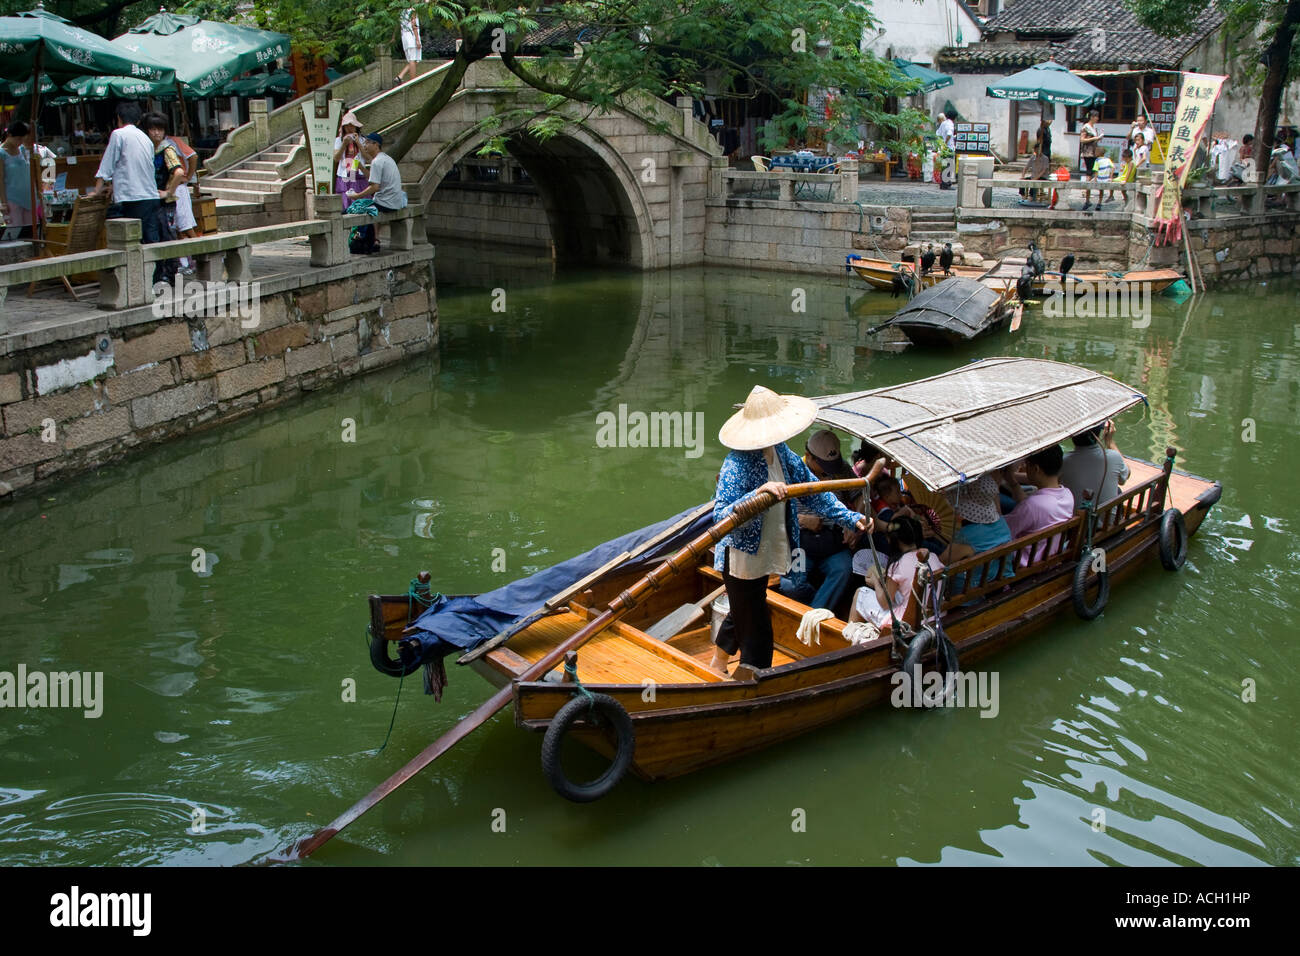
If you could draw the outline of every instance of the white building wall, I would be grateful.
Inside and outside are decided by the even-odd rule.
[[[979,25],[961,5],[951,0],[873,0],[870,10],[878,22],[877,29],[865,31],[862,50],[872,52],[881,58],[897,57],[932,67],[939,49],[948,46],[965,46],[978,41],[981,35]]]

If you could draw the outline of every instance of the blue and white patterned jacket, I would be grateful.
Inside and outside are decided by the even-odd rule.
[[[768,481],[768,469],[762,450],[730,452],[722,465],[715,495],[714,524],[730,516],[737,506],[752,499],[756,490]],[[756,554],[759,547],[764,512],[722,538],[716,547],[714,568],[723,570],[726,547],[733,547],[749,554]],[[851,528],[865,516],[848,508],[831,492],[797,499],[810,511],[847,528]],[[785,483],[790,484],[817,481],[804,462],[785,443],[775,446]],[[786,528],[792,550],[800,546],[795,499],[786,499]]]

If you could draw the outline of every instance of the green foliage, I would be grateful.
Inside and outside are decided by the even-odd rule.
[[[1231,51],[1238,56],[1236,79],[1255,85],[1263,83],[1264,73],[1261,57],[1282,22],[1287,5],[1286,0],[1218,0],[1217,7],[1225,16]],[[1166,36],[1178,36],[1187,32],[1188,24],[1203,13],[1206,6],[1205,0],[1123,0],[1143,24]],[[1288,73],[1295,76],[1300,70],[1300,43],[1292,46]]]

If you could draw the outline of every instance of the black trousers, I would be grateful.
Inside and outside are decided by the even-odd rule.
[[[729,572],[730,549],[724,561],[723,578],[731,610],[720,626],[716,644],[729,655],[741,650],[740,662],[756,668],[768,668],[772,665],[774,639],[770,613],[766,604],[767,576],[749,580],[733,577]]]

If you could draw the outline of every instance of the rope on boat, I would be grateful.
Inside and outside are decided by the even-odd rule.
[[[582,695],[586,697],[589,708],[593,708],[595,704],[595,696],[588,690],[584,687],[577,674],[576,665],[566,661],[564,665],[564,670],[566,674],[570,676],[578,692]]]
[[[384,750],[390,740],[392,731],[395,724],[395,720],[405,674],[404,668],[402,673],[399,677],[399,685],[395,699],[393,711],[390,720],[390,724],[384,741],[381,745],[371,756],[377,756]],[[367,643],[369,643],[372,633],[370,625],[367,625]]]

